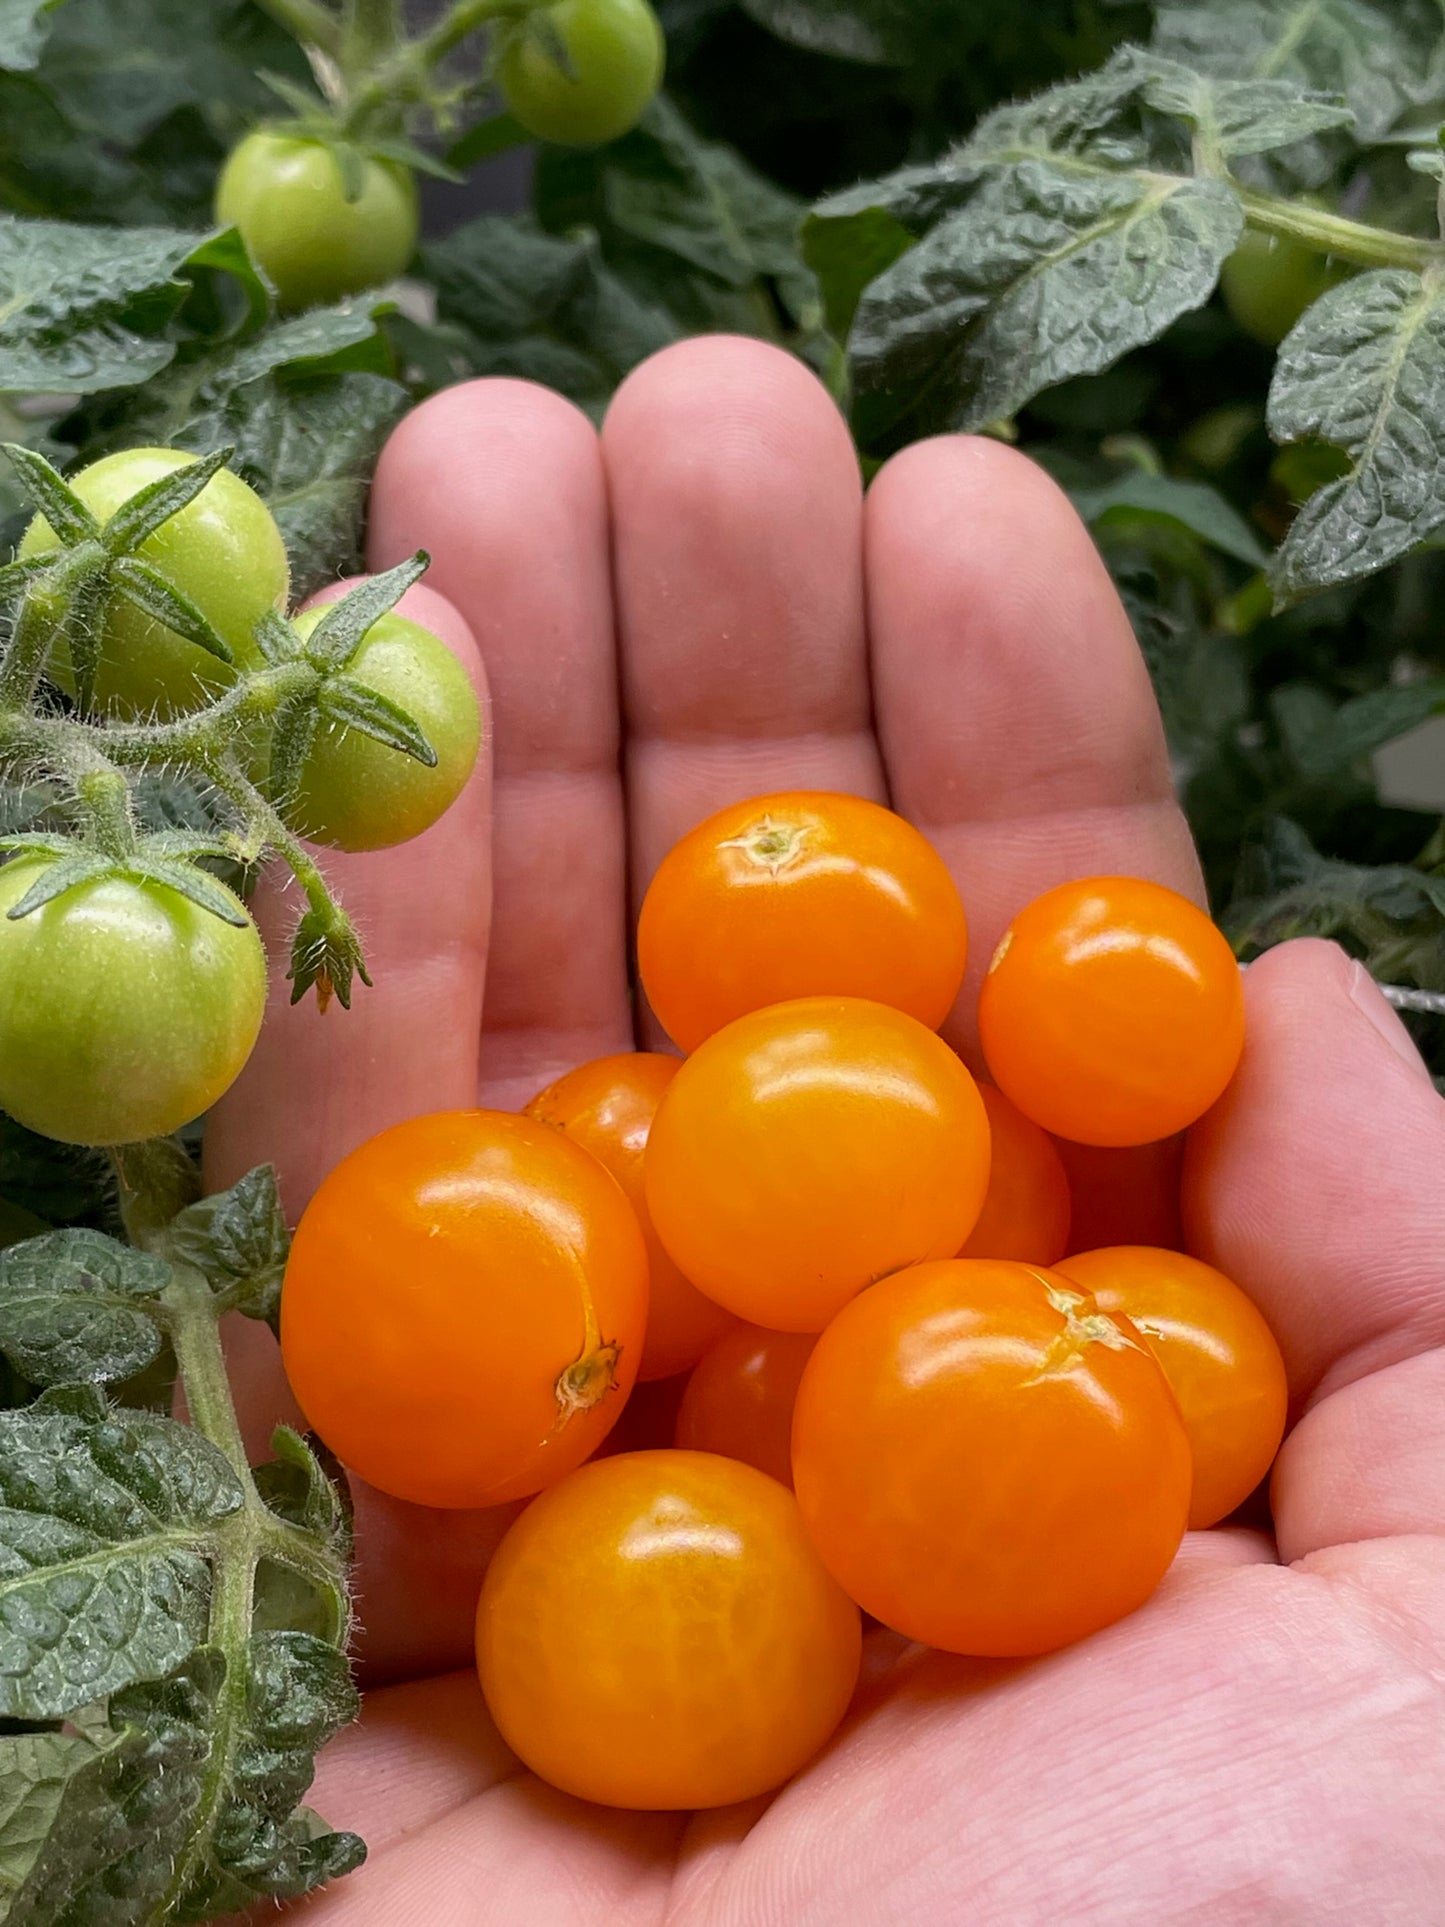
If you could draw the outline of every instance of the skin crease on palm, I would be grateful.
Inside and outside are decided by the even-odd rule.
[[[298,1909],[311,1927],[857,1927],[944,1921],[976,1927],[1357,1927],[1429,1927],[1445,1918],[1445,1113],[1399,1022],[1359,969],[1330,945],[1285,944],[1246,972],[1249,1040],[1236,1084],[1190,1135],[1183,1176],[1189,1248],[1238,1279],[1270,1318],[1290,1369],[1294,1423],[1274,1479],[1274,1538],[1234,1530],[1192,1535],[1156,1597],[1135,1616],[1075,1648],[1023,1667],[923,1653],[876,1633],[857,1707],[827,1755],[772,1800],[692,1818],[590,1809],[526,1776],[489,1727],[470,1670],[471,1615],[483,1563],[509,1516],[426,1513],[358,1492],[363,1718],[322,1756],[313,1803],[371,1843],[365,1868]],[[372,567],[426,547],[434,566],[405,609],[435,626],[489,684],[495,756],[447,818],[411,847],[328,863],[367,940],[376,985],[347,1013],[288,1008],[279,983],[262,1043],[208,1135],[213,1184],[274,1159],[293,1215],[329,1167],[368,1135],[411,1113],[475,1103],[514,1107],[580,1060],[659,1039],[628,1003],[627,929],[649,874],[674,838],[727,800],[792,784],[847,790],[889,801],[927,832],[953,868],[971,915],[971,974],[947,1034],[971,1059],[978,978],[1011,912],[1065,877],[1123,871],[1201,893],[1144,667],[1104,568],[1063,496],[1022,456],[987,439],[934,439],[896,456],[863,496],[847,431],[824,391],[789,357],[757,343],[715,338],[672,347],[626,380],[599,435],[556,395],[511,380],[478,381],[431,400],[399,427],[381,460],[370,513]],[[255,1448],[290,1409],[268,1335],[251,1326],[236,1339],[240,1397]],[[296,905],[261,895],[262,922],[279,946]]]

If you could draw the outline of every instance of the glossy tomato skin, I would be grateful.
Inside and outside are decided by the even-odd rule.
[[[644,898],[638,926],[639,971],[653,1009],[673,1040],[688,1052],[733,1019],[774,1003],[816,995],[857,996],[886,1003],[937,1029],[958,995],[966,960],[967,930],[963,906],[946,866],[924,837],[901,817],[865,799],[827,792],[789,791],[752,799],[721,810],[681,839],[663,860]]]
[[[677,1415],[675,1441],[679,1448],[715,1453],[747,1463],[785,1484],[792,1485],[791,1442],[792,1418],[799,1383],[816,1341],[814,1334],[772,1331],[740,1323],[722,1335],[699,1360],[688,1379]]]
[[[1107,1248],[1076,1254],[1062,1261],[1058,1269],[1091,1294],[1103,1311],[1124,1314],[1150,1345],[1174,1391],[1190,1437],[1194,1469],[1189,1527],[1202,1530],[1219,1522],[1245,1500],[1270,1470],[1284,1433],[1288,1401],[1287,1375],[1277,1342],[1259,1310],[1240,1288],[1213,1267],[1174,1251],[1139,1246]]]
[[[1091,1145],[1126,1146],[1167,1138],[1193,1122],[1224,1092],[1244,1046],[1244,1006],[1238,966],[1225,938],[1196,906],[1166,887],[1136,878],[1099,877],[1061,885],[1034,901],[1016,917],[996,951],[980,994],[979,1032],[991,1076],[1017,1107],[1051,1133]]]
[[[503,45],[495,73],[509,110],[528,132],[544,140],[568,145],[592,145],[616,139],[634,127],[662,83],[666,50],[662,27],[648,0],[555,0],[540,21],[521,21]],[[555,42],[559,40],[566,51],[570,72],[555,58]]]
[[[390,161],[364,157],[360,197],[349,201],[337,156],[325,142],[259,129],[244,137],[227,159],[216,185],[216,217],[219,224],[238,227],[251,255],[276,288],[281,306],[296,309],[331,302],[394,279],[405,270],[416,248],[419,218],[415,185],[408,169]]]
[[[1127,1321],[1105,1318],[1063,1274],[1014,1262],[956,1260],[921,1265],[884,1280],[846,1307],[823,1334],[803,1375],[793,1421],[794,1482],[805,1525],[832,1573],[863,1608],[910,1638],[947,1650],[985,1656],[1026,1656],[1054,1650],[1106,1626],[1143,1603],[1164,1575],[1185,1530],[1190,1494],[1190,1450],[1183,1422],[1158,1362]]]
[[[634,1212],[609,1172],[558,1132],[510,1113],[462,1110],[416,1118],[384,1131],[347,1157],[321,1185],[298,1226],[282,1292],[281,1343],[288,1376],[308,1421],[343,1462],[376,1487],[399,1498],[437,1507],[481,1507],[529,1495],[572,1469],[597,1447],[621,1412],[636,1373],[646,1321],[647,1254]]]
[[[476,1618],[478,1670],[488,1706],[502,1736],[528,1767],[562,1790],[603,1804],[638,1809],[694,1809],[728,1804],[772,1790],[808,1763],[829,1739],[847,1708],[859,1673],[860,1617],[807,1542],[791,1493],[749,1466],[706,1454],[660,1450],[609,1458],[584,1467],[533,1502],[511,1528],[487,1571]]]
[[[818,1331],[853,1294],[899,1266],[956,1251],[974,1225],[987,1187],[989,1154],[986,1112],[974,1081],[954,1053],[918,1021],[889,1007],[857,998],[802,999],[749,1014],[713,1035],[684,1063],[659,1105],[643,1165],[647,1200],[656,1231],[675,1262],[707,1295],[753,1324],[789,1331]]]
[[[579,1067],[543,1090],[524,1107],[525,1114],[565,1132],[569,1139],[600,1160],[619,1182],[636,1211],[648,1247],[650,1284],[648,1323],[639,1378],[648,1381],[688,1371],[732,1322],[730,1315],[690,1284],[659,1242],[647,1210],[643,1182],[643,1155],[657,1106],[679,1067],[679,1059],[659,1053],[636,1052],[607,1056]]]
[[[80,884],[17,921],[7,916],[54,859],[21,856],[0,867],[0,1107],[32,1131],[70,1143],[113,1146],[169,1134],[210,1107],[239,1074],[258,1036],[266,1000],[266,961],[254,923],[232,926],[162,883],[114,876]]]
[[[254,627],[267,612],[284,608],[289,586],[289,565],[280,529],[259,495],[229,469],[221,469],[195,499],[146,539],[137,554],[201,610],[233,651],[233,667],[117,597],[111,599],[104,618],[95,688],[96,708],[126,718],[168,717],[199,707],[235,680],[237,669],[261,667],[263,659],[254,641]],[[103,526],[137,491],[197,459],[192,453],[142,446],[106,456],[66,479]],[[29,525],[17,551],[22,559],[57,545],[50,524],[37,515]],[[49,668],[54,681],[71,696],[76,690],[67,647],[61,643]]]
[[[346,674],[400,706],[420,728],[438,757],[434,768],[350,728],[323,728],[318,734],[283,805],[288,825],[310,840],[349,851],[370,851],[408,842],[436,823],[460,794],[472,772],[480,748],[482,721],[476,694],[462,664],[441,639],[408,618],[388,612],[369,628]],[[310,636],[326,611],[316,606],[297,615],[294,626],[303,638]]]
[[[1046,1266],[1053,1264],[1068,1248],[1072,1204],[1068,1180],[1061,1158],[1048,1134],[1022,1114],[996,1087],[980,1085],[980,1095],[987,1111],[992,1149],[989,1186],[978,1221],[958,1256],[964,1257],[1016,1259]]]

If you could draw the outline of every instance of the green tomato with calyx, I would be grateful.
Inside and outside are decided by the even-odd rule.
[[[199,609],[234,653],[232,667],[117,595],[110,596],[104,614],[94,696],[99,711],[126,718],[171,717],[202,706],[235,680],[238,669],[259,667],[263,660],[254,640],[254,629],[266,612],[284,609],[289,589],[289,566],[282,534],[261,497],[229,469],[220,469],[193,500],[149,535],[136,554]],[[191,452],[143,446],[108,455],[66,480],[103,526],[140,489],[197,460]],[[22,559],[56,547],[58,537],[42,515],[28,526],[17,551]],[[62,641],[52,655],[47,673],[67,694],[75,695],[75,679],[68,648]]]
[[[165,883],[113,874],[79,884],[17,920],[7,915],[56,859],[23,854],[0,866],[0,1107],[32,1132],[88,1147],[125,1144],[170,1134],[209,1108],[235,1080],[255,1044],[265,1007],[268,972],[257,928],[235,899],[240,925],[229,924]]]
[[[411,171],[398,163],[363,155],[360,191],[351,199],[335,149],[323,140],[259,129],[244,138],[227,159],[216,186],[215,210],[218,223],[239,228],[250,255],[274,285],[281,307],[299,309],[335,301],[395,279],[406,269],[415,251],[419,226],[418,198]]]
[[[353,681],[390,699],[416,723],[437,755],[434,768],[349,726],[323,721],[281,805],[288,825],[309,840],[349,851],[376,850],[411,840],[435,823],[458,797],[473,769],[481,744],[482,722],[478,698],[461,663],[441,639],[417,622],[393,613],[382,616],[366,633],[345,674]],[[308,638],[326,611],[317,606],[294,618],[298,634]]]
[[[510,112],[533,136],[559,144],[592,145],[614,140],[634,127],[661,85],[665,63],[665,41],[661,25],[648,0],[560,0],[540,14],[529,15],[510,30],[497,63],[496,77]],[[565,55],[566,65],[559,63],[558,50]]]

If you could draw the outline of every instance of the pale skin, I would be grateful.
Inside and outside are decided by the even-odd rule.
[[[322,1756],[313,1803],[372,1848],[362,1871],[298,1910],[324,1927],[880,1927],[927,1921],[986,1927],[1422,1926],[1445,1915],[1445,1108],[1389,1005],[1339,950],[1307,941],[1281,947],[1246,972],[1249,1044],[1232,1092],[1190,1135],[1183,1182],[1189,1245],[1247,1287],[1276,1329],[1290,1370],[1294,1422],[1273,1483],[1274,1531],[1194,1534],[1155,1598],[1131,1619],[1052,1659],[1015,1667],[923,1653],[877,1635],[856,1710],[826,1758],[771,1800],[697,1817],[605,1812],[553,1792],[526,1775],[489,1727],[468,1663],[478,1577],[508,1515],[434,1514],[358,1493],[364,1718]],[[213,1183],[273,1159],[292,1215],[346,1151],[402,1116],[460,1105],[517,1106],[561,1071],[598,1054],[659,1042],[629,1002],[626,929],[651,870],[676,836],[729,799],[796,784],[885,798],[924,829],[952,866],[971,914],[970,978],[946,1034],[971,1058],[977,979],[1012,911],[1056,881],[1093,872],[1139,873],[1199,896],[1199,870],[1173,792],[1147,675],[1108,577],[1067,502],[1025,458],[993,441],[950,437],[909,448],[862,493],[845,426],[812,376],[775,349],[724,338],[671,348],[626,381],[600,434],[558,397],[514,381],[477,382],[432,400],[403,423],[383,456],[371,505],[371,565],[427,547],[433,570],[405,607],[438,629],[491,688],[492,758],[448,817],[412,847],[328,864],[363,931],[376,984],[348,1014],[274,1004],[266,1035],[208,1139]],[[288,1408],[270,1339],[250,1327],[236,1354],[254,1444]],[[262,917],[279,942],[294,908],[262,893]]]

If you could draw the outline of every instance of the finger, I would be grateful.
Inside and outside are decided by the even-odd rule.
[[[488,925],[489,730],[472,777],[454,806],[425,835],[394,849],[355,855],[318,851],[326,879],[359,927],[373,986],[356,986],[351,1010],[321,1005],[313,992],[293,1006],[286,976],[291,935],[304,905],[294,881],[271,867],[261,879],[252,904],[272,961],[267,1017],[256,1048],[237,1082],[208,1118],[205,1145],[207,1186],[221,1188],[260,1162],[275,1164],[288,1214],[297,1217],[320,1180],[348,1151],[398,1119],[475,1100],[476,1054],[456,1042],[478,1036]],[[485,703],[485,681],[468,627],[444,599],[424,585],[408,590],[398,609],[436,631],[466,665]]]
[[[869,490],[866,520],[867,599],[877,723],[894,804],[934,841],[960,884],[970,919],[970,965],[963,992],[945,1034],[977,1062],[974,1018],[979,984],[1003,929],[1022,905],[1062,880],[1095,874],[1140,874],[1199,898],[1203,891],[1191,840],[1175,799],[1161,724],[1145,665],[1105,566],[1066,497],[1036,465],[996,441],[950,436],[915,445],[888,462]]]
[[[634,900],[665,852],[686,830],[726,802],[784,787],[813,787],[883,797],[883,781],[871,730],[861,577],[862,496],[856,457],[842,417],[821,385],[794,357],[755,341],[718,337],[688,341],[653,358],[624,382],[608,413],[602,437],[615,522],[615,571],[627,736],[626,759]]]
[[[1284,1447],[1273,1488],[1281,1557],[1293,1560],[1318,1547],[1400,1531],[1445,1531],[1445,1492],[1438,1475],[1445,1453],[1440,1347],[1445,1344],[1445,1184],[1445,1109],[1407,1035],[1364,971],[1333,945],[1307,941],[1283,945],[1252,964],[1246,974],[1247,1034],[1240,1071],[1222,1101],[1190,1134],[1184,1173],[1185,1224],[1191,1247],[1236,1280],[1258,1303],[1282,1344],[1295,1407],[1312,1408]]]
[[[383,450],[373,489],[369,549],[372,567],[387,567],[421,547],[433,558],[429,578],[468,619],[487,667],[495,722],[493,925],[484,1017],[483,1102],[518,1106],[559,1073],[588,1058],[630,1046],[632,1032],[626,968],[623,837],[606,492],[596,435],[583,415],[551,391],[512,380],[480,380],[439,393],[405,419]]]

